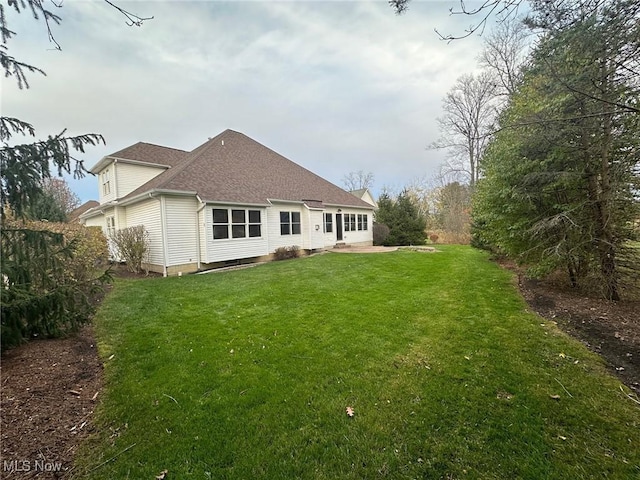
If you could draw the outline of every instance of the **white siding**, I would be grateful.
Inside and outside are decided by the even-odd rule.
[[[121,162],[117,162],[115,165],[116,183],[117,189],[117,198],[122,198],[150,180],[165,171],[165,169],[156,167],[130,164]]]
[[[324,212],[319,210],[308,210],[308,243],[305,242],[305,249],[317,249],[324,248],[323,222]]]
[[[96,215],[91,217],[84,220],[84,225],[88,227],[101,227],[104,233],[105,227],[105,219],[103,215]]]
[[[373,216],[371,210],[353,209],[342,209],[343,221],[343,242],[347,244],[357,244],[368,243],[372,244],[373,240]],[[345,217],[351,214],[356,214],[356,229],[357,227],[357,215],[367,215],[367,230],[363,230],[347,231],[345,224],[346,222]],[[334,236],[335,234],[335,224],[334,226]],[[335,221],[335,214],[334,216],[334,223]]]
[[[205,218],[205,213],[211,211],[205,207],[198,212],[198,232],[200,236],[200,253],[199,251],[201,262],[206,262],[207,256],[207,228]]]
[[[193,197],[165,196],[165,223],[167,230],[166,234],[167,242],[167,266],[194,263],[198,262],[197,241],[197,215],[198,201]]]
[[[150,264],[164,265],[163,239],[160,209],[160,201],[156,198],[152,198],[147,200],[130,205],[126,209],[127,226],[144,225],[149,234],[150,252]],[[119,228],[123,228],[122,224]]]
[[[373,212],[370,210],[354,209],[342,209],[341,212],[343,219],[343,238],[340,242],[347,244],[357,244],[368,243],[372,244],[373,240]],[[346,231],[344,227],[344,217],[349,214],[355,214],[357,220],[357,215],[367,215],[367,231]],[[324,233],[323,237],[325,247],[333,247],[337,242],[337,228],[336,215],[338,212],[336,207],[327,208],[324,213],[331,213],[333,221],[333,231]]]
[[[227,205],[209,205],[203,210],[204,220],[204,234],[205,240],[201,246],[201,250],[204,250],[206,254],[202,260],[205,263],[211,263],[239,259],[258,257],[269,254],[269,245],[266,237],[268,229],[267,224],[268,222],[265,208],[236,206],[238,207],[230,207]],[[252,210],[260,210],[261,214],[261,237],[237,239],[230,238],[221,240],[219,239],[213,240],[213,208],[234,208]]]
[[[308,216],[302,210],[303,206],[294,204],[275,204],[267,209],[268,237],[268,248],[270,253],[281,247],[296,246],[303,248],[309,248],[304,246],[304,238],[305,229],[308,233]],[[301,212],[301,231],[304,233],[297,235],[281,235],[280,212]]]

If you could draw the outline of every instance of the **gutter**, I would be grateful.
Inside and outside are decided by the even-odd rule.
[[[127,163],[135,165],[150,166],[150,167],[167,169],[172,168],[171,166],[164,164],[153,163],[134,160],[117,157],[109,156],[105,156],[95,164],[92,168],[87,171],[95,175],[100,171],[111,161],[114,163],[118,162]]]
[[[125,200],[120,201],[119,205],[126,206],[146,198],[150,198],[158,194],[182,195],[187,196],[197,196],[197,191],[184,191],[164,189],[152,189]]]
[[[196,193],[197,197],[202,203],[212,205],[224,205],[233,206],[256,207],[268,207],[272,205],[269,203],[258,203],[236,202],[227,201],[211,200],[203,200],[199,198]]]

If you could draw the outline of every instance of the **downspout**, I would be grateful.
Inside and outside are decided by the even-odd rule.
[[[166,213],[165,196],[161,195],[159,199],[161,212],[160,211],[161,221],[161,226],[163,246],[163,276],[166,277],[168,276],[167,271],[167,265],[168,257],[167,246],[168,242],[166,226]]]
[[[201,249],[200,228],[201,226],[199,220],[199,216],[201,211],[206,207],[206,203],[204,203],[200,197],[196,193],[196,199],[200,202],[201,206],[196,210],[196,236],[197,258],[197,266],[198,272],[201,268]]]
[[[118,192],[117,173],[117,169],[116,165],[118,161],[117,159],[114,159],[113,166],[113,172],[114,192],[114,199],[118,199],[119,197]]]

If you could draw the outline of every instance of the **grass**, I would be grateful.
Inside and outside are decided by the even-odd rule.
[[[106,391],[98,412],[98,432],[82,451],[76,470],[77,477],[97,479],[153,478],[166,468],[169,478],[219,479],[278,478],[443,478],[522,479],[636,478],[640,477],[640,408],[622,392],[620,382],[606,374],[599,358],[557,330],[554,325],[529,312],[514,287],[512,276],[488,261],[484,254],[467,247],[441,247],[441,254],[402,251],[373,255],[330,254],[264,265],[245,270],[179,278],[118,281],[96,317],[99,345],[105,364]],[[345,407],[353,406],[355,417],[347,417]]]

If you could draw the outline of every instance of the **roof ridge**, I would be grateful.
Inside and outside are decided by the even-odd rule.
[[[213,141],[229,130],[226,130],[211,138],[188,153],[187,157],[178,165],[161,174],[163,177],[154,188],[161,188],[169,182],[176,176],[197,160],[208,148],[203,148],[209,144],[214,145]]]
[[[149,142],[140,141],[136,143],[129,147],[124,147],[126,148],[134,147],[133,146],[142,144],[165,149],[173,150],[185,153],[189,153],[188,151],[178,148],[161,145]],[[124,149],[119,150],[121,151],[124,150]],[[110,156],[112,155],[108,155],[106,156]]]

